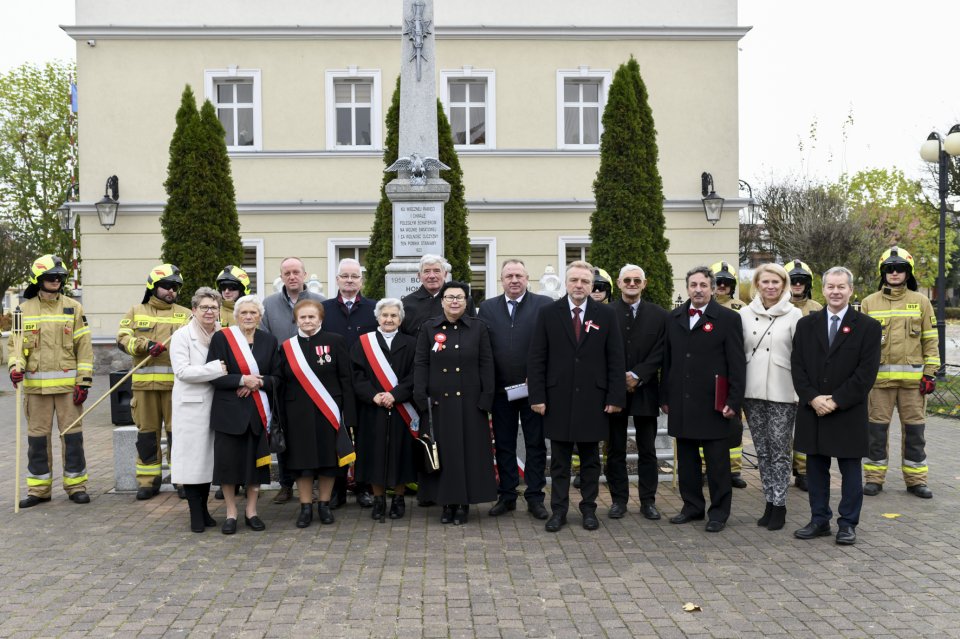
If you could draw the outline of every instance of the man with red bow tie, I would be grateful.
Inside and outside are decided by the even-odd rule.
[[[668,414],[668,432],[676,438],[679,486],[684,505],[680,513],[672,518],[670,523],[679,524],[707,518],[706,532],[720,532],[730,514],[732,498],[731,477],[728,443],[737,425],[745,387],[746,368],[741,321],[738,313],[723,307],[712,298],[715,287],[715,276],[709,267],[701,266],[690,270],[686,276],[689,300],[671,312],[667,322],[666,345],[661,386],[661,409]],[[703,492],[699,448],[703,451],[711,503],[707,510]]]

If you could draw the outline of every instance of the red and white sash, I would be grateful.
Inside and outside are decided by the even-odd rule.
[[[359,339],[368,363],[382,388],[387,392],[392,391],[398,383],[398,379],[375,335],[376,331],[359,336]],[[395,405],[397,410],[410,430],[411,435],[415,438],[419,436],[419,415],[410,401]]]
[[[292,371],[303,389],[335,430],[339,431],[341,424],[341,412],[333,398],[310,367],[302,350],[297,343],[297,337],[295,336],[283,342],[283,348]]]
[[[243,375],[259,375],[259,369],[245,336],[238,326],[231,326],[222,331]],[[271,411],[270,403],[266,394],[263,390],[257,390],[252,396],[265,429],[269,430]]]

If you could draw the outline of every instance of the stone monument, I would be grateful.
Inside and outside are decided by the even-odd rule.
[[[386,185],[386,193],[393,206],[393,258],[386,268],[386,293],[388,297],[401,297],[418,289],[420,285],[417,275],[419,258],[426,254],[444,255],[444,204],[449,199],[450,185],[439,176],[439,171],[449,168],[438,160],[437,98],[435,68],[435,40],[433,36],[433,0],[403,0],[403,35],[401,47],[401,75],[398,160],[385,171],[398,173],[398,177]]]

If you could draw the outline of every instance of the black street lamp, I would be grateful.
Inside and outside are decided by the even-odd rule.
[[[103,198],[95,204],[100,222],[103,227],[108,230],[115,224],[119,205],[118,202],[119,194],[118,179],[115,175],[108,178],[105,185],[105,193]]]
[[[709,172],[703,172],[701,176],[702,186],[702,202],[706,218],[714,226],[720,219],[725,199],[716,194],[712,176]]]
[[[944,139],[936,132],[932,132],[921,146],[920,155],[926,162],[938,164],[938,187],[940,202],[938,271],[936,288],[937,292],[937,304],[936,308],[940,358],[941,366],[937,375],[942,377],[946,371],[945,343],[945,300],[946,290],[945,281],[946,249],[946,215],[949,169],[952,162],[952,156],[960,155],[960,124],[955,124]]]

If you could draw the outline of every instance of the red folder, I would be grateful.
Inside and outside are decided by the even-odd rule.
[[[724,408],[727,404],[728,392],[728,381],[727,376],[715,375],[715,392],[714,409],[722,413]]]

